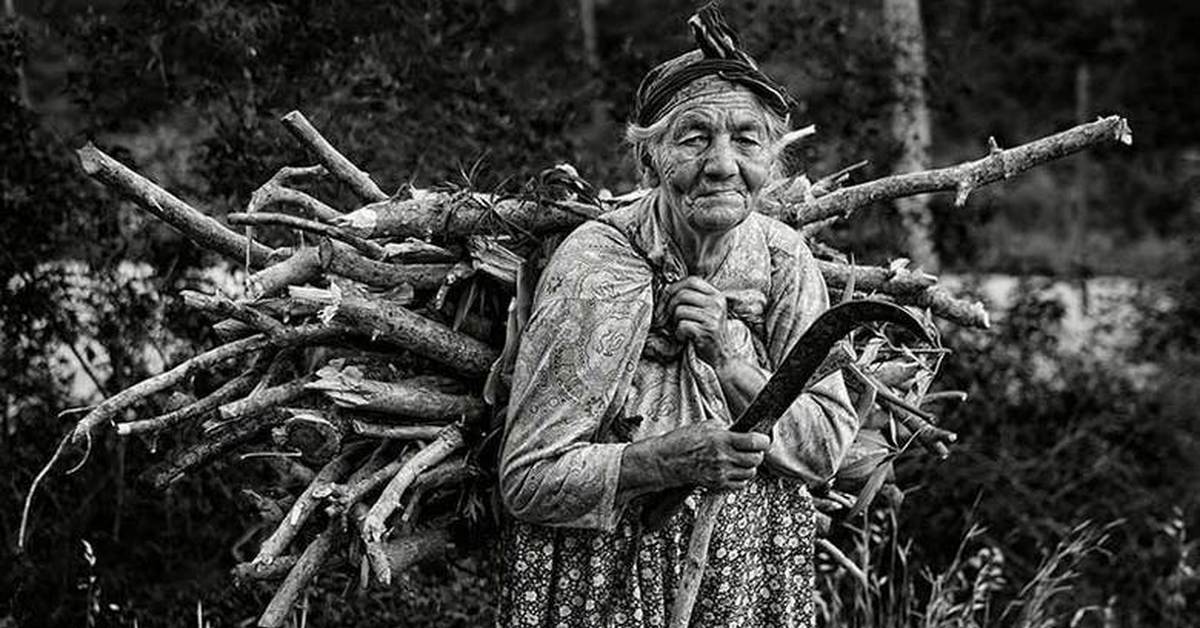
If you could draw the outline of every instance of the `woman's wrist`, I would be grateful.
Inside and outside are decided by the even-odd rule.
[[[672,474],[659,449],[660,436],[630,443],[625,448],[622,455],[618,490],[624,497],[629,498],[668,488],[677,484],[672,479]]]

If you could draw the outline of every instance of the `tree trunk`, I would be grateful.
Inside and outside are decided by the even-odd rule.
[[[920,14],[920,0],[883,0],[883,29],[894,55],[892,82],[896,100],[892,110],[891,123],[892,134],[902,148],[894,169],[901,173],[922,171],[928,168],[931,139],[931,124],[925,89],[927,71],[924,34]],[[905,231],[905,249],[915,264],[927,271],[936,272],[939,264],[932,237],[932,218],[927,195],[896,199],[896,203]]]

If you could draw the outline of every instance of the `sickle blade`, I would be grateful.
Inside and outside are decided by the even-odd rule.
[[[812,376],[838,341],[862,324],[873,322],[890,322],[905,328],[927,343],[931,341],[929,333],[917,318],[903,308],[889,302],[874,300],[859,300],[839,304],[822,313],[795,344],[763,388],[729,429],[738,432],[758,431],[769,434],[776,420],[781,417],[807,386]]]

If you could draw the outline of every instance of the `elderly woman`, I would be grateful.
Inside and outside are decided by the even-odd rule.
[[[499,623],[503,626],[660,626],[666,624],[694,516],[695,497],[661,529],[646,529],[638,515],[659,490],[685,486],[733,492],[718,521],[692,623],[705,626],[811,626],[813,510],[807,487],[829,480],[855,434],[856,423],[840,376],[829,376],[797,400],[770,435],[730,433],[726,428],[766,382],[774,366],[827,305],[827,292],[810,253],[793,229],[754,211],[760,191],[776,176],[780,141],[788,126],[789,97],[737,48],[737,39],[713,10],[704,10],[691,20],[700,48],[653,69],[641,84],[628,136],[651,191],[638,202],[580,227],[564,241],[543,273],[517,359],[500,471],[503,499],[514,519],[504,533],[504,577]]]

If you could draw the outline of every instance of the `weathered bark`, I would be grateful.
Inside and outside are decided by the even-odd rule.
[[[329,493],[329,497],[332,503],[330,510],[331,514],[341,511],[345,511],[358,502],[370,492],[390,481],[412,456],[402,452],[390,462],[364,476],[346,484],[332,487]]]
[[[672,628],[686,628],[690,625],[691,615],[696,601],[707,563],[708,551],[716,521],[728,497],[727,492],[710,492],[703,497],[697,512],[679,580],[677,586],[668,626]]]
[[[301,528],[318,506],[323,495],[327,494],[331,486],[349,471],[354,457],[361,451],[356,449],[343,453],[325,465],[294,503],[285,518],[269,537],[261,544],[256,557],[252,560],[252,564],[269,565],[281,556]]]
[[[460,458],[445,462],[430,469],[421,474],[413,483],[411,487],[408,502],[400,518],[401,522],[407,523],[415,521],[422,501],[428,493],[447,487],[459,485],[478,477],[480,473],[476,467],[468,464],[465,459]]]
[[[919,271],[850,265],[818,260],[818,267],[830,288],[852,288],[857,291],[866,293],[877,292],[890,296],[902,304],[928,308],[935,315],[960,325],[986,329],[990,324],[988,313],[981,302],[958,298],[936,283],[937,278]]]
[[[240,583],[251,581],[271,581],[283,579],[292,569],[299,558],[295,555],[282,556],[270,563],[262,563],[251,561],[240,563],[231,569],[231,574],[235,581]]]
[[[187,473],[202,466],[227,453],[236,447],[252,440],[280,421],[280,415],[269,413],[234,422],[226,428],[214,434],[207,435],[204,440],[175,451],[168,460],[153,467],[144,474],[144,478],[157,490],[161,490],[180,479]]]
[[[485,407],[481,399],[474,396],[444,393],[436,388],[411,380],[388,382],[365,379],[357,369],[350,367],[337,372],[326,368],[318,373],[318,379],[306,385],[308,389],[320,391],[340,407],[401,416],[407,420],[446,421],[458,420],[464,417],[476,418],[484,412]]]
[[[89,143],[77,151],[82,167],[87,174],[122,194],[146,210],[177,229],[201,246],[238,260],[248,257],[252,265],[261,267],[267,264],[272,250],[258,243],[251,242],[120,163],[93,145]]]
[[[324,531],[308,545],[278,589],[258,622],[258,626],[265,628],[277,628],[283,625],[296,600],[318,571],[324,564],[343,536],[339,521],[331,520]]]
[[[252,396],[223,405],[218,409],[218,413],[222,420],[228,421],[257,415],[270,410],[279,408],[303,395],[306,391],[305,386],[308,382],[307,378],[302,378],[285,384],[268,388]]]
[[[399,440],[430,440],[437,437],[443,426],[431,425],[391,425],[374,423],[356,419],[349,422],[353,433],[363,436]]]
[[[899,172],[918,172],[928,168],[931,143],[931,125],[925,86],[927,75],[924,31],[921,18],[919,0],[882,0],[883,33],[891,47],[893,55],[892,84],[895,101],[891,109],[891,128],[893,137],[902,148],[893,169]],[[933,244],[933,221],[928,195],[916,195],[896,199],[896,206],[905,230],[906,250],[917,266],[935,273],[940,265]]]
[[[253,299],[259,299],[276,295],[284,291],[288,286],[305,284],[319,278],[324,268],[318,247],[301,247],[285,260],[258,271],[248,279],[248,296]]]
[[[389,571],[393,574],[401,573],[416,564],[445,555],[452,548],[449,531],[444,528],[429,529],[417,531],[397,538],[385,544],[382,549],[387,560]]]
[[[463,435],[458,427],[452,425],[442,429],[437,439],[413,456],[393,477],[363,521],[361,529],[364,541],[370,543],[378,543],[384,539],[386,528],[386,519],[398,508],[402,494],[420,473],[445,459],[464,445]],[[385,585],[391,582],[391,571],[377,571],[375,575],[378,582]]]
[[[415,290],[428,290],[440,287],[454,265],[448,264],[394,264],[372,260],[362,256],[352,247],[340,242],[325,242],[317,247],[304,247],[296,251],[290,258],[260,271],[249,279],[249,292],[252,299],[274,296],[290,286],[314,282],[321,278],[325,271],[378,288],[391,288],[407,283]]]
[[[464,192],[460,193],[427,192],[411,200],[389,200],[367,205],[336,220],[336,224],[362,237],[414,237],[439,241],[453,241],[481,233],[526,232],[536,234],[568,230],[582,223],[586,218],[600,214],[599,208],[591,208],[588,214],[551,203],[542,204],[514,199],[499,200],[487,195]]]
[[[366,172],[362,171],[330,144],[299,111],[292,111],[282,117],[281,122],[301,143],[308,147],[331,174],[344,183],[358,196],[365,201],[382,201],[388,197],[371,178]]]
[[[438,362],[469,377],[481,377],[487,373],[496,356],[495,350],[476,339],[453,330],[447,326],[417,314],[401,306],[382,301],[369,301],[357,298],[345,298],[336,303],[335,320],[340,320],[353,327],[370,333],[374,340],[408,350]],[[327,294],[328,304],[335,303],[334,295]],[[306,297],[316,293],[305,292]]]

